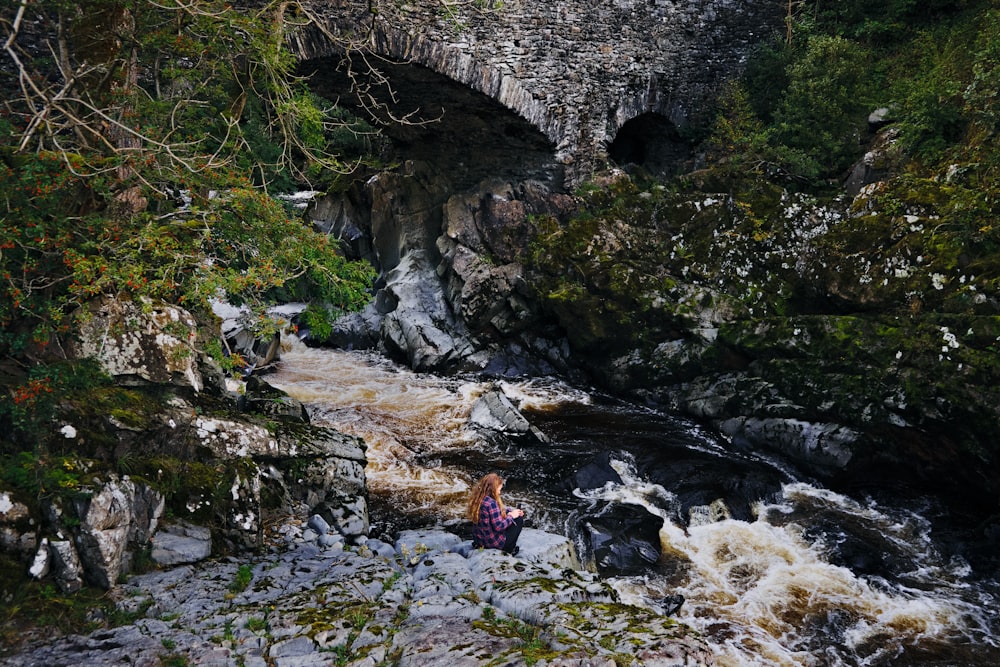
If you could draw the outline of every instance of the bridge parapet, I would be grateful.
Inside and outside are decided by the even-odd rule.
[[[771,0],[506,0],[503,4],[488,0],[307,0],[305,5],[321,25],[304,28],[290,37],[301,61],[341,54],[345,40],[378,56],[420,65],[491,97],[538,128],[554,146],[556,160],[564,165],[567,184],[580,183],[607,161],[609,145],[626,122],[646,113],[662,116],[680,129],[696,118],[724,81],[737,73],[749,50],[782,25],[781,3]]]

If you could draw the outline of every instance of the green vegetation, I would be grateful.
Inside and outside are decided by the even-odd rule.
[[[550,648],[541,638],[541,629],[537,626],[526,623],[517,618],[508,616],[498,619],[492,614],[485,613],[487,609],[492,610],[492,607],[485,607],[483,617],[472,622],[472,627],[483,631],[493,636],[514,639],[518,641],[516,652],[524,663],[530,667],[537,664],[539,660],[555,658],[558,654]],[[501,664],[511,659],[512,656],[506,651],[487,664]]]
[[[266,631],[268,628],[268,623],[266,618],[254,616],[248,619],[245,627],[255,633],[260,633]]]
[[[840,309],[880,309],[902,314],[917,308],[950,312],[983,313],[984,296],[1000,285],[1000,237],[996,222],[1000,189],[1000,148],[996,100],[1000,85],[1000,13],[989,2],[921,3],[898,0],[885,3],[798,3],[785,40],[762,47],[747,69],[745,77],[726,92],[712,136],[713,178],[720,178],[736,196],[737,205],[761,214],[753,236],[782,235],[780,219],[760,207],[766,180],[818,195],[835,194],[847,167],[864,153],[867,112],[882,106],[898,137],[882,147],[875,168],[892,175],[852,218],[830,228],[817,245],[833,259],[843,258],[838,275],[816,275],[816,282],[849,290]]]
[[[106,591],[86,587],[73,594],[62,594],[53,584],[36,582],[23,583],[18,576],[16,581],[9,580],[21,569],[18,565],[0,559],[0,570],[5,574],[0,579],[0,657],[8,650],[15,650],[33,634],[25,631],[42,628],[55,633],[89,633],[107,624],[114,625],[132,622],[144,612],[145,608],[133,615],[125,614],[119,610]]]
[[[174,3],[45,0],[30,4],[31,28],[21,2],[7,3],[0,11],[6,48],[0,82],[5,104],[0,113],[0,348],[1,392],[11,400],[0,400],[0,452],[15,453],[40,440],[57,404],[74,390],[103,386],[106,382],[90,363],[65,361],[64,347],[85,304],[99,295],[180,305],[195,314],[207,332],[193,343],[203,351],[223,357],[213,338],[210,299],[221,298],[259,313],[278,300],[294,299],[320,304],[319,314],[358,308],[368,300],[373,271],[367,264],[346,261],[334,241],[304,225],[273,193],[304,187],[335,189],[374,149],[372,128],[311,92],[285,45],[286,32],[311,20],[297,6],[275,1],[239,10],[216,0]],[[261,334],[272,324],[260,315]],[[40,48],[40,39],[58,48]]]
[[[916,309],[986,315],[988,297],[1000,283],[999,239],[996,221],[1000,191],[997,93],[1000,88],[1000,13],[985,2],[920,3],[898,0],[886,3],[793,3],[788,35],[758,48],[741,79],[732,82],[719,101],[719,112],[709,134],[707,167],[664,184],[638,178],[579,190],[584,210],[567,222],[538,218],[528,262],[541,276],[537,292],[580,350],[604,349],[619,326],[628,323],[630,338],[621,348],[633,348],[688,323],[696,299],[736,298],[740,304],[715,304],[760,316],[823,312],[881,311],[906,316]],[[842,179],[871,143],[867,117],[876,107],[885,107],[896,136],[873,167],[892,175],[849,219],[829,219],[815,232],[803,229],[803,220],[786,214],[790,206],[819,208],[842,193]],[[811,250],[826,257],[829,267],[815,261],[803,276],[799,251],[803,234],[815,234]],[[693,295],[684,284],[708,288]],[[832,289],[837,299],[817,298]]]
[[[238,593],[244,591],[249,585],[253,578],[252,570],[250,566],[242,563],[237,570],[232,581],[229,586],[229,590],[233,593]]]
[[[312,92],[287,47],[286,34],[312,20],[292,3],[267,2],[237,9],[221,1],[119,3],[115,0],[45,0],[29,3],[14,0],[0,6],[0,32],[4,45],[0,87],[4,102],[0,111],[0,489],[11,492],[39,521],[46,500],[83,498],[112,474],[127,475],[164,493],[167,515],[218,523],[223,493],[252,461],[217,462],[179,431],[163,436],[162,415],[175,395],[157,388],[117,387],[94,360],[69,358],[69,344],[97,301],[107,297],[134,302],[147,313],[163,303],[183,307],[197,319],[195,335],[179,322],[164,330],[189,344],[182,354],[212,356],[227,370],[239,368],[242,360],[222,349],[210,303],[216,298],[247,307],[262,337],[276,326],[263,312],[277,301],[306,301],[316,321],[366,304],[374,271],[368,264],[348,261],[333,238],[315,231],[274,194],[298,189],[343,190],[360,169],[372,168],[379,139],[370,126]],[[43,595],[29,582],[23,590],[12,588],[7,596],[27,616],[74,596]],[[203,395],[191,413],[227,414],[232,404]],[[59,529],[77,530],[76,503],[66,503]],[[247,587],[251,573],[240,568],[230,594]],[[138,555],[133,567],[149,566],[148,550]],[[18,562],[8,568],[20,580],[26,564]]]
[[[861,141],[869,111],[885,106],[902,131],[906,152],[932,164],[948,159],[948,150],[978,145],[991,116],[996,86],[997,15],[988,2],[916,2],[896,0],[883,3],[793,3],[787,34],[759,48],[743,76],[723,97],[711,144],[714,158],[731,166],[733,176],[751,173],[813,187],[837,177],[863,152]]]
[[[527,260],[537,298],[606,385],[672,404],[703,391],[708,382],[719,392],[716,419],[750,415],[843,423],[859,431],[858,458],[883,456],[918,477],[940,460],[968,461],[970,468],[994,470],[1000,458],[993,442],[1000,368],[995,327],[1000,286],[1000,156],[998,98],[1000,90],[1000,13],[990,2],[791,2],[788,31],[755,51],[742,77],[726,88],[704,145],[706,159],[699,169],[663,183],[640,174],[579,189],[580,212],[568,220],[538,218]],[[851,167],[870,151],[865,163],[876,181],[853,200],[844,191]],[[869,127],[869,113],[884,108],[884,120]],[[730,389],[723,386],[728,373],[738,377]],[[926,483],[940,486],[933,472]],[[925,437],[939,449],[920,444]]]

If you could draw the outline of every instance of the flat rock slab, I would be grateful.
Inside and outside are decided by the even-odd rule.
[[[198,562],[207,558],[211,555],[212,542],[210,530],[206,527],[196,526],[188,524],[175,524],[162,528],[154,537],[151,557],[159,566],[168,567]]]

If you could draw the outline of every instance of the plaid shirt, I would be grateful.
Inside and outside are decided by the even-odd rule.
[[[505,532],[506,528],[513,524],[514,520],[502,514],[496,500],[487,495],[483,500],[480,508],[479,521],[473,532],[473,540],[475,544],[488,548],[503,548],[506,539]]]

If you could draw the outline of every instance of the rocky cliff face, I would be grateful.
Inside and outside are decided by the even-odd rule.
[[[64,398],[48,441],[38,443],[37,455],[63,462],[38,480],[31,457],[22,457],[22,481],[0,489],[0,557],[13,566],[5,569],[11,583],[28,574],[72,593],[87,584],[106,589],[117,585],[120,577],[151,562],[167,566],[196,561],[213,554],[262,548],[269,538],[271,529],[288,517],[320,512],[348,541],[368,534],[365,445],[359,439],[310,425],[302,405],[253,377],[235,393],[228,391],[219,367],[195,350],[193,316],[179,308],[106,298],[95,304],[78,337],[74,353],[97,358],[116,383],[95,389],[83,402]]]
[[[536,182],[484,181],[477,190],[452,195],[441,208],[441,229],[433,249],[422,248],[387,276],[378,311],[367,322],[367,340],[421,369],[447,371],[464,368],[499,374],[565,373],[711,423],[739,449],[779,451],[808,473],[844,487],[876,486],[903,480],[987,513],[996,504],[998,458],[989,443],[998,418],[998,300],[989,278],[974,279],[974,269],[932,254],[934,211],[921,204],[892,215],[880,211],[877,182],[860,188],[858,195],[819,199],[767,186],[748,196],[712,190],[706,178],[685,192],[654,186],[644,189],[620,172],[571,197]]]

